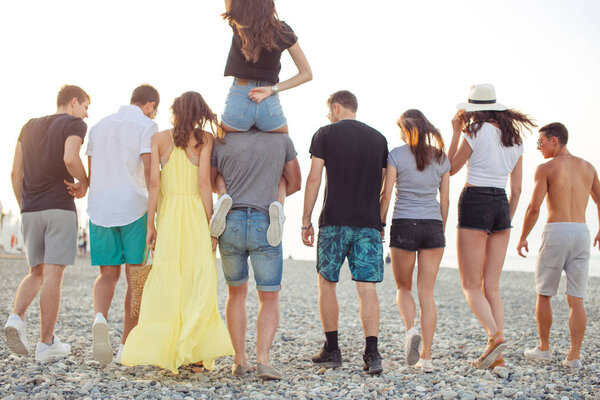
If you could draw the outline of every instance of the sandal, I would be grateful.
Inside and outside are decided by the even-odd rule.
[[[205,372],[206,370],[206,368],[204,366],[202,361],[201,361],[197,363],[190,364],[192,372],[197,373]]]
[[[477,369],[485,369],[489,368],[494,364],[495,360],[499,354],[503,352],[507,347],[505,340],[497,344],[496,344],[495,340],[502,333],[498,330],[488,341],[488,346],[491,348],[488,354],[484,356],[482,355],[478,360],[471,362],[472,366]]]
[[[497,359],[490,367],[495,374],[499,377],[503,379],[507,379],[509,375],[509,372],[505,364],[504,358],[500,357],[502,358]]]

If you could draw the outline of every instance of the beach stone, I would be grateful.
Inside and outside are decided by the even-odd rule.
[[[93,383],[91,382],[86,382],[81,388],[79,391],[81,394],[86,394],[92,389],[93,385]]]
[[[508,397],[513,397],[518,391],[517,389],[511,388],[506,388],[501,391],[501,392],[503,396]]]
[[[453,399],[457,397],[457,393],[453,392],[455,391],[448,390],[444,390],[439,392],[443,399],[447,400],[449,399]]]

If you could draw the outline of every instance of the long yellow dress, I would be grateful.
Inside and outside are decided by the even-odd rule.
[[[198,187],[198,166],[191,163],[183,149],[175,146],[168,161],[161,170],[161,200],[158,208],[157,223],[157,237],[153,265],[143,291],[138,325],[130,332],[122,353],[121,363],[128,366],[141,365],[154,365],[170,370],[177,375],[179,366],[202,361],[206,369],[213,369],[215,357],[234,354],[228,331],[218,312],[217,303],[217,271],[215,254],[212,250],[208,223]]]

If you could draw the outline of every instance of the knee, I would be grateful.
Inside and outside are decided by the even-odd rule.
[[[480,280],[473,279],[466,277],[468,278],[463,278],[461,282],[464,291],[481,291],[482,288]]]
[[[435,302],[433,294],[433,291],[426,291],[422,292],[420,289],[418,295],[419,299],[419,303],[421,307],[421,308],[426,307],[431,307],[431,306],[435,307]]]
[[[583,299],[581,298],[576,297],[568,295],[567,296],[567,302],[570,308],[572,309],[583,310],[584,308],[583,303]]]
[[[400,279],[396,281],[397,289],[400,291],[411,291],[412,289],[412,279],[408,280],[402,279]]]
[[[36,266],[31,268],[30,271],[30,276],[31,276],[36,279],[43,279],[43,275],[44,268],[43,270],[43,265],[38,265]]]
[[[277,305],[279,301],[279,292],[271,292],[259,291],[258,294],[259,300],[261,304],[266,305]]]
[[[486,297],[493,296],[495,296],[499,294],[499,286],[498,282],[489,282],[485,281],[483,286]]]
[[[247,294],[248,288],[247,283],[246,283],[239,286],[228,286],[228,295],[229,299],[236,301],[243,301],[247,298]]]
[[[116,266],[114,267],[105,267],[100,269],[100,273],[99,277],[103,280],[116,283],[119,280],[121,272],[121,268]]]

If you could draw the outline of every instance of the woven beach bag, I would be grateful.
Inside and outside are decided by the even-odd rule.
[[[150,248],[146,248],[145,255],[142,265],[130,269],[132,290],[130,309],[131,316],[136,319],[138,318],[141,305],[142,296],[145,283],[152,267],[153,259],[153,250]]]

